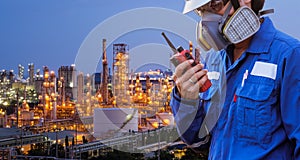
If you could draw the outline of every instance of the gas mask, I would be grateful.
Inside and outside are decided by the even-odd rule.
[[[209,12],[201,12],[202,20],[198,23],[197,30],[197,37],[199,45],[205,50],[208,50],[212,48],[217,51],[225,48],[230,44],[236,44],[245,40],[254,34],[259,30],[260,26],[259,16],[256,15],[252,9],[246,6],[239,7],[232,16],[229,16],[229,13],[232,7],[231,2],[225,11],[224,16]]]

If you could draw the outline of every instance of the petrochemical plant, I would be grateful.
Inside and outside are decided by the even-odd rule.
[[[113,44],[113,54],[112,77],[108,73],[108,67],[106,51],[105,50],[107,41],[103,40],[103,48],[102,69],[103,67],[102,81],[96,93],[93,93],[93,88],[90,84],[91,77],[87,77],[87,82],[85,88],[82,83],[78,83],[78,95],[83,95],[78,97],[77,105],[76,107],[85,127],[90,131],[96,133],[105,131],[98,131],[97,128],[102,128],[100,123],[97,127],[94,123],[99,123],[101,120],[95,111],[95,109],[106,108],[105,110],[109,110],[109,108],[114,108],[113,111],[118,112],[115,108],[126,109],[132,109],[132,112],[137,109],[138,116],[134,123],[131,126],[132,128],[123,126],[125,130],[128,129],[140,131],[158,128],[159,118],[164,121],[163,125],[173,124],[173,119],[169,105],[170,95],[172,87],[172,82],[170,78],[167,74],[162,77],[162,73],[159,71],[149,71],[146,73],[129,73],[129,57],[128,46],[125,44]],[[83,81],[83,74],[81,74],[77,81]],[[115,119],[112,113],[110,119]],[[126,121],[126,113],[123,121]],[[158,116],[163,114],[164,116]],[[108,117],[102,116],[102,117],[106,118]],[[164,117],[164,119],[160,118]]]
[[[12,155],[12,148],[18,148],[24,153],[37,147],[37,143],[43,143],[42,147],[50,156],[50,152],[51,145],[56,144],[56,150],[55,157],[58,157],[57,147],[60,143],[65,149],[66,157],[73,157],[78,155],[75,150],[81,147],[80,154],[89,146],[99,149],[99,146],[93,144],[84,146],[79,146],[83,143],[88,142],[94,142],[98,140],[113,139],[128,133],[144,133],[159,129],[165,126],[169,126],[173,129],[174,121],[169,104],[171,91],[173,86],[173,82],[171,78],[173,72],[158,70],[151,70],[143,72],[135,73],[129,70],[129,48],[127,44],[113,44],[113,64],[109,67],[106,50],[106,41],[104,38],[102,44],[103,49],[102,54],[102,72],[91,75],[87,75],[77,70],[75,65],[60,67],[57,74],[46,66],[43,67],[43,74],[39,69],[35,72],[33,64],[28,64],[28,78],[24,79],[24,67],[19,64],[17,76],[11,71],[2,70],[0,74],[0,124],[1,128],[0,141],[0,152],[2,156]],[[141,143],[136,140],[141,145],[136,145],[133,150],[154,148],[151,145],[147,147],[147,138],[143,137]],[[119,144],[115,146],[119,147],[125,144]],[[73,146],[71,150],[69,146],[69,143]],[[159,141],[158,150],[161,145]]]

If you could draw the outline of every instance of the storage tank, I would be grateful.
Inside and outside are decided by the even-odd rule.
[[[138,131],[138,113],[137,109],[129,108],[98,108],[94,109],[94,137],[96,138],[107,137],[107,136],[111,137],[117,134],[118,134],[131,131]]]

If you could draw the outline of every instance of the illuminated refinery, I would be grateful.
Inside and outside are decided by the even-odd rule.
[[[59,157],[58,147],[61,146],[65,148],[65,158],[73,158],[77,156],[76,147],[84,150],[86,146],[81,146],[83,143],[94,142],[93,144],[89,143],[95,150],[100,148],[94,146],[97,140],[114,138],[132,132],[143,133],[158,129],[164,126],[172,126],[171,129],[174,130],[174,121],[169,104],[173,83],[171,79],[172,72],[153,69],[148,71],[135,73],[129,70],[129,61],[130,57],[128,45],[123,43],[119,44],[113,44],[113,51],[112,70],[109,69],[106,50],[106,40],[103,38],[102,72],[91,75],[87,75],[77,70],[75,65],[67,66],[61,66],[56,74],[46,66],[43,67],[43,74],[39,69],[35,72],[33,63],[28,64],[28,78],[24,79],[24,66],[18,65],[18,73],[16,76],[13,70],[10,71],[2,70],[0,74],[0,150],[1,156],[11,156],[21,154],[26,154],[35,149],[42,149],[46,155],[50,156]],[[142,140],[144,145],[137,145],[134,150],[154,148],[156,147],[146,145],[151,142],[145,136]],[[53,145],[55,149],[55,153],[50,153]],[[159,142],[158,149],[161,147]]]
[[[113,54],[112,75],[109,75],[106,51],[106,41],[104,38],[103,43],[102,66],[103,70],[101,77],[101,84],[99,85],[92,86],[93,77],[89,75],[85,76],[81,72],[78,77],[78,99],[76,108],[86,129],[94,134],[94,138],[102,138],[106,135],[112,135],[112,130],[124,132],[128,132],[128,130],[139,131],[145,131],[159,128],[159,125],[166,126],[174,123],[169,104],[171,90],[173,85],[170,77],[171,73],[164,73],[160,70],[134,73],[133,72],[129,73],[129,59],[128,44],[113,44]],[[120,112],[127,112],[123,115],[122,125],[119,126],[114,123],[114,119],[122,117],[121,115],[115,116]],[[112,126],[116,126],[116,128],[103,127],[103,125],[108,124],[107,119],[109,120]],[[104,112],[111,112],[111,115],[101,116]],[[129,121],[126,117],[131,116],[135,117]],[[123,123],[128,121],[128,125]],[[85,79],[85,84],[82,83]],[[131,115],[136,113],[136,115]]]

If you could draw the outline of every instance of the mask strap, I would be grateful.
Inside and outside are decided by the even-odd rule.
[[[240,6],[239,2],[237,1],[239,0],[230,0],[230,1],[233,6],[235,10],[236,11]],[[256,0],[254,0],[254,1],[255,1]]]
[[[222,30],[225,22],[229,14],[232,7],[232,5],[230,1],[229,2],[228,6],[223,15],[219,23],[219,32],[222,33]]]
[[[274,13],[274,9],[267,9],[269,10],[264,10],[259,12],[258,15],[258,17],[261,17],[262,15]]]

